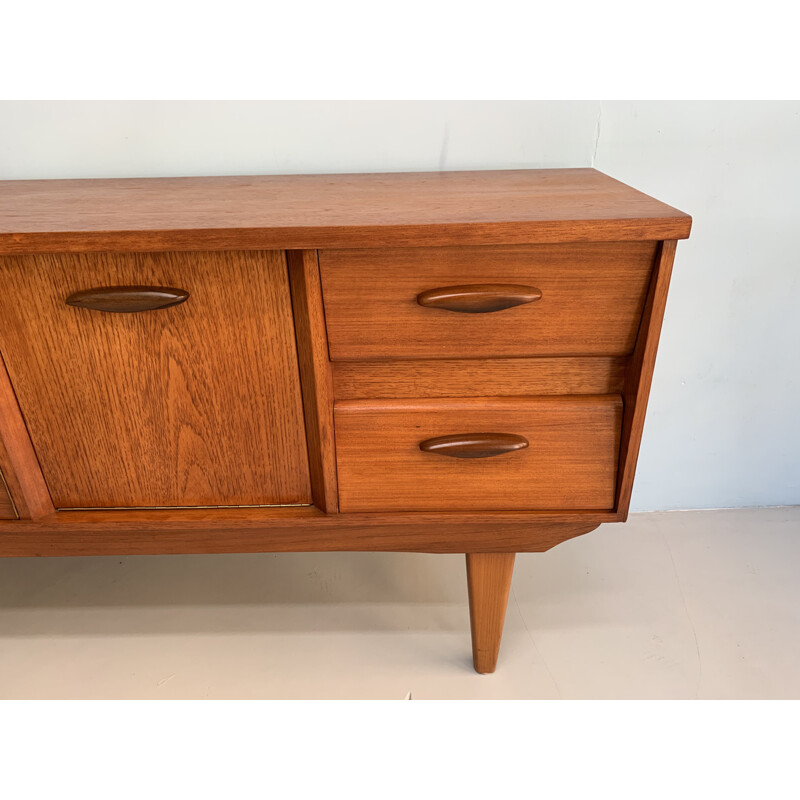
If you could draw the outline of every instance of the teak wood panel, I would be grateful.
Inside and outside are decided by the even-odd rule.
[[[0,253],[70,252],[95,250],[308,249],[323,247],[356,247],[475,244],[508,244],[538,242],[680,239],[689,236],[691,217],[595,170],[575,169],[373,174],[10,181],[0,182]]]
[[[18,516],[25,519],[40,519],[53,513],[55,509],[38,460],[34,450],[10,379],[0,352],[0,469],[3,473],[6,486],[14,503]]]
[[[491,247],[324,250],[319,255],[331,359],[335,360],[471,358],[596,355],[615,356],[629,354],[633,349],[656,250],[656,242],[631,242]],[[442,286],[496,284],[526,284],[542,290],[540,300],[491,313],[464,313],[420,306],[416,298],[422,293]]]
[[[565,358],[547,358],[541,357],[491,360],[471,359],[363,362],[338,362],[333,365],[333,379],[334,393],[337,400],[352,399],[442,397],[461,397],[495,395],[617,394],[623,391],[626,359],[614,357]]]
[[[7,257],[0,259],[0,349],[56,508],[289,504],[311,502],[307,456],[288,275],[283,251],[248,252],[135,254],[114,253]],[[108,313],[67,306],[64,300],[73,293],[95,287],[124,285],[170,286],[188,290],[190,299],[178,306],[139,313]]]
[[[15,519],[17,516],[14,506],[7,488],[3,474],[0,471],[0,519]]]
[[[8,478],[14,479],[15,475],[10,468],[11,461],[3,441],[2,420],[2,416],[0,416],[0,520],[5,519],[15,519],[19,516],[14,502],[12,491]],[[14,487],[16,496],[21,496],[21,491],[18,483]],[[0,372],[2,372],[2,367],[0,364]]]
[[[292,292],[300,371],[301,375],[313,499],[316,506],[327,513],[335,513],[339,507],[336,478],[333,407],[334,399],[331,366],[328,356],[324,312],[316,251],[288,251],[287,256]]]
[[[540,552],[618,518],[613,512],[575,512],[385,513],[327,514],[312,506],[267,508],[223,508],[203,509],[58,511],[40,520],[0,520],[0,557],[55,555],[59,556],[145,554],[267,552],[369,550],[449,553],[478,552]]]
[[[346,401],[335,406],[340,511],[345,512],[379,511],[520,510],[545,510],[612,509],[614,504],[622,404],[619,395],[525,398],[468,398],[453,400]],[[420,451],[420,443],[433,437],[486,432],[510,434],[528,439],[528,448],[489,458],[456,458]]]
[[[643,432],[648,399],[654,371],[658,345],[676,248],[676,240],[661,243],[653,272],[635,349],[628,366],[623,396],[625,409],[620,452],[620,476],[617,493],[617,509],[623,519],[627,518],[632,492],[636,466]]]

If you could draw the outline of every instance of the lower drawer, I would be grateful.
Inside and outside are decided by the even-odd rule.
[[[341,511],[602,510],[613,509],[623,402],[619,395],[439,400],[349,401],[335,405],[336,448]]]

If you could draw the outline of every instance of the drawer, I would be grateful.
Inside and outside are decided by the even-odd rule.
[[[656,250],[656,242],[609,242],[495,247],[458,247],[319,251],[320,266],[331,360],[410,359],[590,355],[618,356],[632,353]]]
[[[622,406],[620,395],[597,396],[342,402],[335,407],[337,458],[341,511],[606,510],[614,507]]]
[[[53,503],[58,508],[157,507],[310,504],[311,500],[308,461],[285,253],[278,251],[227,252],[59,254],[0,258],[0,348]],[[189,297],[179,304],[156,308],[167,296],[129,290],[139,286],[180,288]],[[101,287],[105,293],[100,304],[126,313],[97,309],[97,293],[86,299],[86,292]]]

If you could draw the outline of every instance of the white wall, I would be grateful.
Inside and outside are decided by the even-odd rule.
[[[287,173],[313,173],[566,166],[588,165],[599,103],[340,102],[0,102],[0,179]]]
[[[610,102],[297,102],[194,102],[0,103],[0,179],[550,167],[591,165],[693,215],[693,237],[679,246],[633,498],[632,510],[800,504],[800,312],[800,252],[795,239],[800,227],[800,103]]]
[[[637,475],[634,505],[636,509],[698,508],[800,503],[800,170],[800,103],[603,103],[596,167],[694,215],[691,239],[679,243]]]

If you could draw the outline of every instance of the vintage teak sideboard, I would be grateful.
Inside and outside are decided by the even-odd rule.
[[[592,169],[433,173],[94,180],[6,181],[0,188],[0,556],[367,550],[466,553],[474,667],[484,673],[495,669],[516,551],[541,551],[627,515],[676,242],[690,234],[691,217]]]

